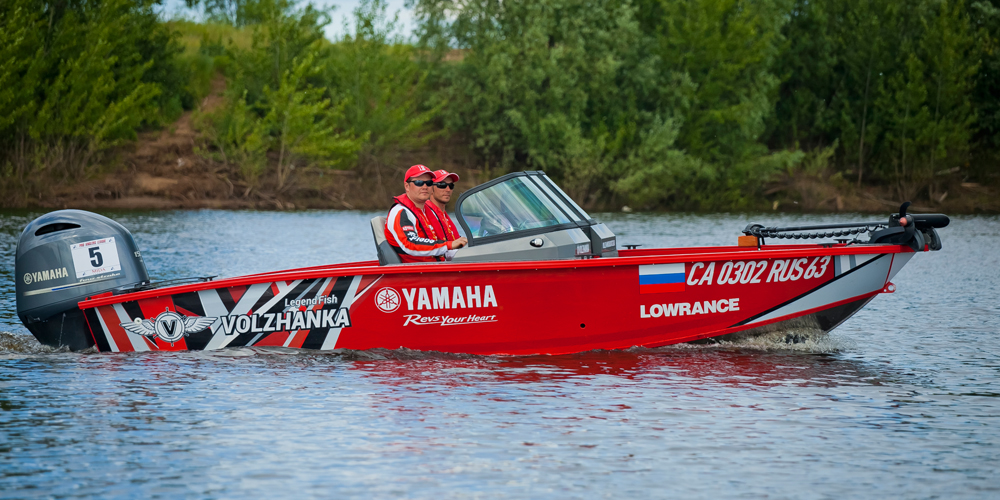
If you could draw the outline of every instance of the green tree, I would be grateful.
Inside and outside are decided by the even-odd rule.
[[[927,106],[927,88],[925,80],[925,65],[907,43],[900,52],[905,61],[906,70],[895,73],[887,79],[887,84],[876,104],[883,112],[886,123],[886,132],[884,140],[885,157],[889,157],[892,168],[891,177],[900,199],[910,199],[913,194],[909,183],[915,163],[920,164],[919,158],[914,159],[922,145],[925,150],[930,138],[932,118]]]
[[[1000,101],[997,97],[1000,93],[1000,0],[979,0],[970,2],[970,27],[975,30],[982,60],[975,82],[975,86],[972,93],[973,108],[977,110],[978,125],[974,140],[978,146],[981,163],[995,165],[1000,155]]]
[[[197,123],[204,136],[203,155],[216,158],[237,169],[247,183],[246,196],[259,186],[260,178],[273,170],[275,180],[274,189],[279,193],[286,190],[294,169],[307,166],[343,169],[353,166],[363,138],[355,138],[352,130],[343,128],[343,99],[331,93],[324,76],[324,65],[330,54],[329,43],[323,39],[322,28],[328,21],[328,16],[309,5],[301,8],[290,2],[272,5],[251,28],[252,40],[249,49],[231,45],[225,50],[232,63],[227,70],[227,103],[224,108],[201,115]]]
[[[236,27],[243,27],[261,23],[272,17],[275,11],[284,11],[291,7],[295,0],[185,0],[186,5],[190,8],[201,6],[208,20],[212,22],[222,23]]]
[[[460,61],[442,63],[439,77],[448,106],[445,120],[450,130],[463,131],[489,168],[499,173],[514,168],[544,169],[558,179],[580,200],[590,203],[602,195],[612,195],[607,179],[613,176],[614,166],[643,140],[642,131],[657,120],[658,103],[676,96],[676,88],[657,82],[656,59],[651,53],[651,39],[641,32],[630,3],[615,1],[556,0],[509,3],[492,0],[460,2],[424,0],[416,8],[421,21],[422,46],[441,61],[448,54]]]
[[[259,22],[250,26],[252,33],[251,47],[247,50],[232,45],[227,52],[232,62],[230,79],[236,80],[247,93],[248,104],[254,105],[264,98],[264,87],[278,88],[285,73],[293,67],[293,60],[301,59],[314,52],[321,51],[314,56],[321,59],[326,57],[327,46],[325,42],[323,30],[330,20],[326,12],[315,9],[310,3],[303,6],[290,2],[273,2],[263,4]],[[321,86],[323,82],[318,79],[320,75],[310,75],[316,81],[310,82]]]
[[[983,80],[978,58],[986,32],[975,32],[962,1],[832,0],[817,3],[801,2],[796,5],[785,35],[801,41],[781,55],[779,66],[785,76],[770,137],[771,145],[807,144],[811,149],[838,141],[841,146],[836,156],[845,171],[850,170],[857,186],[882,183],[893,187],[900,198],[910,198],[927,189],[934,191],[934,173],[964,164],[968,160],[978,111],[973,103],[973,88]]]
[[[350,161],[355,158],[361,141],[353,138],[351,134],[338,132],[335,128],[342,114],[342,106],[333,107],[329,98],[324,97],[324,89],[312,88],[306,81],[307,75],[317,73],[321,70],[315,63],[314,54],[309,54],[301,62],[293,61],[294,66],[283,74],[278,88],[274,90],[264,86],[265,97],[262,104],[268,111],[261,124],[269,131],[270,149],[278,154],[276,167],[278,192],[282,190],[291,172],[299,161],[305,160],[311,164],[325,168],[344,168],[350,166]]]
[[[823,147],[831,142],[831,129],[835,128],[835,114],[831,112],[829,98],[833,95],[839,78],[836,66],[839,61],[836,37],[831,32],[832,17],[837,14],[829,1],[795,0],[788,14],[789,21],[782,30],[786,43],[775,61],[774,72],[782,82],[775,106],[775,112],[771,117],[766,135],[769,146],[776,149],[811,149]]]
[[[681,98],[659,104],[659,114],[673,118],[663,121],[660,129],[645,130],[647,138],[675,137],[675,147],[699,161],[670,161],[652,170],[669,174],[636,177],[647,186],[660,184],[657,179],[671,181],[662,187],[661,202],[674,198],[674,206],[703,209],[752,206],[760,196],[760,189],[771,176],[801,159],[802,154],[794,150],[770,153],[762,140],[769,118],[773,115],[780,80],[774,69],[778,57],[786,45],[780,28],[787,22],[788,2],[780,0],[753,2],[738,0],[659,0],[655,4],[645,3],[640,9],[645,29],[657,42],[659,82],[684,81],[688,84],[677,86]],[[660,154],[654,157],[666,159],[677,156]],[[652,158],[644,163],[652,167],[657,161]],[[671,128],[677,128],[676,134],[666,133]]]
[[[768,153],[767,148],[759,140],[765,129],[765,121],[773,111],[779,80],[772,69],[784,41],[780,31],[786,19],[786,11],[783,1],[748,2],[741,0],[662,0],[663,19],[657,28],[661,63],[664,73],[678,72],[688,75],[696,86],[690,107],[682,112],[684,120],[677,143],[688,153],[708,162],[729,166],[752,161]]]
[[[36,9],[33,1],[21,0],[0,7],[0,132],[9,138],[17,132],[23,122],[29,120],[37,106],[34,99],[36,90],[41,84],[45,67],[45,53],[42,38],[45,27],[45,20]],[[10,149],[13,145],[3,144]]]
[[[929,143],[921,153],[926,156],[925,167],[915,173],[921,181],[928,182],[937,170],[965,164],[976,118],[976,114],[972,107],[971,97],[979,64],[975,51],[975,41],[963,1],[958,0],[953,2],[930,3],[925,10],[920,10],[923,33],[920,42],[920,51],[924,57],[927,67],[928,110],[932,117],[928,133]]]
[[[0,97],[0,151],[7,165],[6,174],[20,177],[34,170],[48,170],[50,175],[82,176],[100,153],[135,138],[137,128],[161,123],[160,115],[181,89],[175,82],[164,76],[173,65],[172,57],[178,50],[169,31],[158,23],[153,1],[105,0],[80,0],[72,2],[47,2],[39,0],[11,0],[0,5],[0,30],[3,43],[0,47],[0,81],[5,85]]]
[[[402,42],[398,34],[398,14],[389,19],[385,0],[363,0],[354,12],[353,34],[345,28],[346,34],[332,47],[326,60],[324,76],[332,92],[345,99],[341,126],[355,131],[361,137],[368,136],[360,152],[357,168],[365,177],[375,177],[382,198],[388,198],[382,179],[398,162],[403,151],[412,151],[427,144],[430,140],[443,134],[443,128],[433,129],[431,122],[440,112],[444,104],[427,105],[429,90],[427,83],[428,70],[419,65],[414,47]]]

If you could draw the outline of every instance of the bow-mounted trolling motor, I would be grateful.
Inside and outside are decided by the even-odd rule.
[[[870,243],[890,243],[908,245],[916,251],[922,251],[926,248],[936,251],[942,248],[941,240],[935,228],[944,228],[950,223],[950,219],[944,214],[907,214],[906,210],[912,204],[906,201],[901,206],[898,214],[890,215],[888,227],[872,233]]]
[[[781,227],[766,227],[760,224],[748,224],[743,231],[745,235],[755,237],[757,245],[764,245],[764,238],[793,239],[807,239],[836,238],[838,242],[854,244],[890,244],[907,245],[915,251],[939,250],[943,247],[936,229],[946,227],[950,221],[945,214],[907,214],[907,208],[912,204],[906,201],[901,206],[898,214],[890,215],[888,222],[864,222]],[[871,233],[868,242],[859,240],[858,236],[863,233]]]

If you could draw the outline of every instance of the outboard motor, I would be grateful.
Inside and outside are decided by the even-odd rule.
[[[119,223],[98,214],[79,210],[61,210],[41,216],[27,225],[18,242],[15,261],[16,302],[18,315],[30,332],[43,344],[54,347],[66,346],[75,351],[91,347],[94,343],[83,314],[77,304],[88,297],[109,291],[126,291],[138,288],[149,283],[148,274],[140,253],[130,232]]]

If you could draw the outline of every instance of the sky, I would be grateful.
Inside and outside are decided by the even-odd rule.
[[[346,17],[349,27],[353,10],[360,4],[359,0],[310,0],[313,5],[319,7],[334,7],[332,14],[332,22],[327,26],[325,31],[328,39],[335,40],[344,34],[344,21]],[[405,0],[387,0],[388,7],[387,12],[390,17],[393,12],[399,11],[399,26],[404,38],[409,38],[414,28],[414,22],[411,11],[404,6]],[[186,8],[185,0],[164,0],[164,12],[169,18],[178,16],[197,19],[201,11],[193,11]]]

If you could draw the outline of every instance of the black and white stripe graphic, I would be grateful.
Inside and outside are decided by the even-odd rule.
[[[835,279],[786,302],[733,325],[737,326],[752,325],[783,317],[801,314],[802,312],[881,290],[885,285],[905,264],[915,254],[911,253],[893,254],[846,256],[835,257]]]
[[[350,308],[362,276],[347,276],[301,280],[260,283],[248,286],[237,302],[228,288],[206,290],[178,294],[171,297],[175,305],[194,315],[219,318],[208,329],[190,335],[186,340],[189,350],[210,350],[240,346],[252,346],[273,332],[250,332],[226,335],[222,327],[222,318],[226,316],[253,314],[279,314],[298,310],[300,306],[285,306],[286,301],[316,299],[326,294],[322,293],[333,283],[329,296],[336,297],[336,302],[323,304],[320,310]],[[315,328],[310,330],[302,347],[314,349],[333,349],[342,328]],[[114,309],[122,322],[131,321],[136,317],[144,317],[137,301],[130,301],[113,305]],[[98,347],[102,350],[118,351],[111,336],[107,335],[108,348]],[[133,343],[132,348],[137,351],[149,350],[148,343]],[[106,332],[107,328],[99,314],[90,315]],[[289,335],[284,346],[289,346],[293,336]]]

